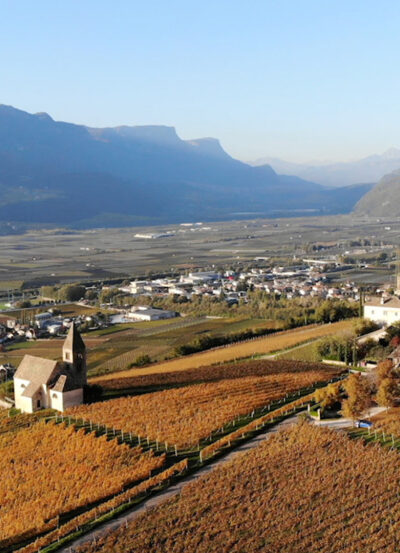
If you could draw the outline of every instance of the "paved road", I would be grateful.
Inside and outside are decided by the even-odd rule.
[[[297,421],[297,415],[284,420],[271,428],[242,444],[225,456],[207,465],[156,495],[146,500],[135,508],[126,513],[123,513],[119,516],[98,528],[79,538],[70,544],[61,548],[59,551],[65,553],[72,553],[81,545],[99,538],[109,531],[116,529],[125,523],[132,521],[147,510],[160,504],[180,492],[185,485],[196,480],[206,475],[212,471],[217,467],[231,460],[238,454],[252,449],[256,447],[271,435],[291,425]]]

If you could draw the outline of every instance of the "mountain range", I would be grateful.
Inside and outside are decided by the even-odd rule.
[[[382,177],[378,184],[362,197],[357,203],[354,210],[356,214],[378,217],[400,217],[400,169]]]
[[[318,183],[323,185],[335,187],[337,186],[342,187],[357,183],[376,183],[385,175],[394,171],[400,169],[400,149],[392,148],[381,154],[376,154],[354,161],[333,163],[331,162],[325,162],[303,164],[288,162],[277,158],[267,157],[259,159],[249,163],[254,166],[270,165],[276,172],[297,176],[303,179]]]
[[[278,175],[270,165],[252,166],[232,158],[215,138],[181,140],[173,127],[159,126],[123,126],[111,128],[93,128],[54,120],[46,113],[31,114],[10,106],[0,105],[0,221],[40,224],[53,224],[79,227],[116,226],[181,222],[189,220],[221,220],[226,219],[336,213],[349,212],[360,198],[371,188],[370,184],[332,188],[293,175]]]

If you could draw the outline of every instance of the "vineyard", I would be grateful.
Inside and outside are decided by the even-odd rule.
[[[273,372],[259,376],[247,376],[240,378],[225,379],[210,383],[205,383],[132,397],[125,397],[95,404],[78,406],[69,410],[69,414],[76,418],[81,418],[113,427],[141,436],[175,445],[179,448],[193,447],[217,429],[234,420],[237,416],[249,414],[253,410],[265,406],[298,390],[311,387],[319,382],[325,382],[338,374],[337,368],[319,365],[315,365],[299,370],[300,364],[288,364],[295,368],[291,373],[286,362],[278,371],[279,363],[277,363]],[[230,368],[237,376],[241,366]],[[255,366],[261,371],[264,361]]]
[[[400,458],[398,453],[377,447],[365,446],[358,440],[351,440],[344,434],[305,425],[276,434],[252,451],[239,455],[197,482],[187,485],[180,495],[147,512],[136,519],[93,543],[80,547],[79,553],[112,553],[116,551],[128,551],[132,553],[185,553],[193,550],[199,553],[254,553],[264,551],[284,553],[397,553],[400,540],[400,506],[398,500],[400,481]]]
[[[174,387],[205,382],[215,382],[219,380],[242,378],[246,376],[262,376],[285,373],[296,373],[310,370],[325,371],[329,380],[334,374],[339,374],[341,370],[338,366],[330,366],[320,363],[305,362],[289,360],[265,360],[244,361],[216,366],[210,366],[180,371],[158,373],[120,378],[115,375],[114,379],[96,382],[106,390],[131,390],[150,391],[168,387]]]
[[[218,348],[153,365],[142,369],[132,369],[118,372],[118,378],[129,377],[149,374],[184,370],[206,366],[213,364],[229,362],[237,359],[248,358],[260,354],[266,354],[286,349],[295,345],[307,342],[313,339],[333,335],[351,328],[353,324],[352,319],[335,323],[317,326],[302,327],[287,331],[279,332],[266,337],[258,338]],[[100,381],[112,380],[115,379],[115,374],[110,374],[91,379],[93,383]]]
[[[20,429],[17,434],[10,432],[0,436],[0,452],[2,467],[0,486],[0,549],[33,537],[40,533],[52,530],[57,527],[61,519],[74,512],[122,491],[126,487],[149,477],[151,471],[158,470],[164,465],[165,456],[156,457],[152,452],[143,453],[141,449],[118,444],[75,429],[42,421],[28,428]]]
[[[33,414],[18,414],[13,416],[9,416],[9,411],[6,409],[2,409],[0,412],[0,441],[1,439],[1,435],[9,433],[16,433],[25,428],[27,428],[33,425],[37,422],[42,419],[50,416],[53,412],[50,410],[44,410],[38,411]]]
[[[243,330],[273,328],[277,327],[275,321],[266,321],[254,319],[207,319],[202,317],[197,319],[187,318],[164,321],[154,321],[150,323],[134,323],[131,328],[110,334],[113,328],[102,330],[102,336],[107,339],[102,343],[96,346],[95,350],[91,352],[89,364],[89,374],[93,376],[101,375],[123,370],[135,361],[138,356],[147,355],[154,360],[159,360],[172,355],[175,347],[189,343],[197,337],[207,335],[216,337]]]
[[[378,414],[373,417],[373,429],[386,432],[400,438],[400,407],[395,407],[387,411]]]

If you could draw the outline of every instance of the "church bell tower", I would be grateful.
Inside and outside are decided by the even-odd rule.
[[[87,384],[86,355],[86,347],[79,332],[74,323],[72,323],[63,346],[63,361],[71,367],[76,384],[82,387]]]

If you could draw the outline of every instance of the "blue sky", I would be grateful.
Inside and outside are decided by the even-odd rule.
[[[0,0],[0,102],[33,112],[46,111],[56,119],[96,126],[162,124],[175,126],[179,135],[186,139],[207,136],[218,137],[229,153],[242,159],[275,156],[297,161],[316,159],[352,159],[400,145],[400,73],[398,68],[400,49],[400,4],[394,0],[229,0],[141,0]]]

